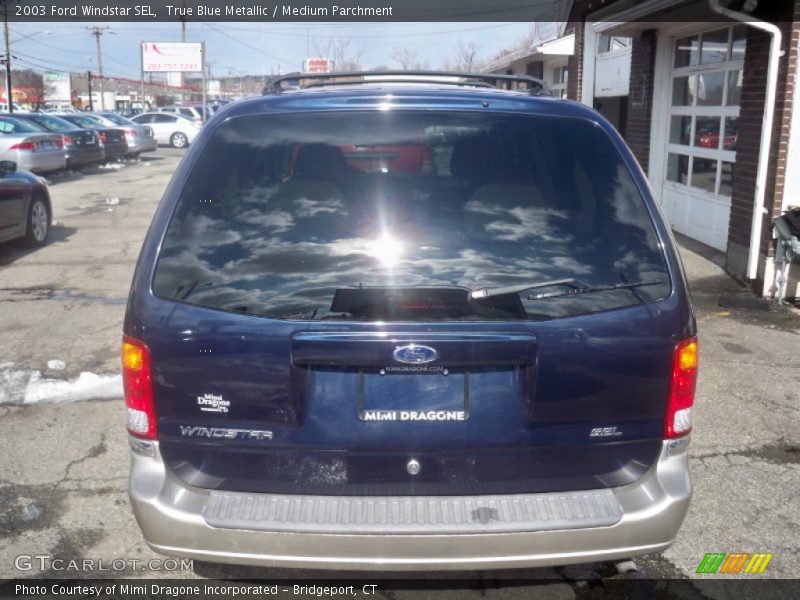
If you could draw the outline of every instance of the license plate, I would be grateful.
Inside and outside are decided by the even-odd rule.
[[[442,369],[436,371],[414,372],[391,372],[384,369],[376,371],[362,371],[360,375],[359,396],[359,418],[363,421],[433,422],[466,421],[469,416],[469,400],[468,373],[462,370]]]
[[[54,143],[48,140],[44,140],[38,143],[38,147],[42,148],[43,149],[50,149],[54,147]]]

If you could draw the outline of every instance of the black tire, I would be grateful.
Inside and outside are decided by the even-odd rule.
[[[25,232],[25,242],[27,246],[37,247],[45,244],[50,231],[51,219],[51,213],[50,206],[46,199],[40,195],[36,195],[32,199],[28,209]]]
[[[185,133],[179,132],[174,132],[170,137],[170,145],[174,148],[184,148],[188,146],[189,142],[188,138]]]

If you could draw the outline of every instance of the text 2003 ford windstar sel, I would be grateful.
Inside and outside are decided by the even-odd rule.
[[[536,94],[538,83],[525,79],[528,89],[507,92],[473,79],[418,82],[386,76],[383,80],[324,84],[282,90],[230,105],[214,116],[182,161],[154,217],[135,272],[124,327],[123,368],[132,459],[129,495],[148,545],[164,554],[233,563],[351,569],[462,569],[548,565],[622,558],[664,550],[674,538],[687,511],[691,490],[686,461],[697,367],[696,327],[675,245],[634,158],[614,129],[596,113],[581,105]]]

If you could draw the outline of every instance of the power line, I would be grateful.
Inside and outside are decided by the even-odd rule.
[[[468,28],[412,33],[391,33],[391,38],[400,37],[436,36],[453,33],[458,33],[513,26],[517,26],[520,24],[515,22]],[[314,37],[321,38],[337,38],[341,37],[354,38],[386,38],[388,34],[352,34],[348,33],[344,34],[310,34]],[[300,34],[286,33],[282,31],[270,31],[270,35],[288,37],[305,38],[307,34]],[[249,32],[259,32],[261,31],[253,28],[227,26],[228,31]]]
[[[261,54],[269,57],[281,63],[286,63],[294,66],[301,67],[300,64],[285,60],[281,58],[268,53],[261,49],[245,42],[237,38],[206,22],[206,26],[232,40]]]

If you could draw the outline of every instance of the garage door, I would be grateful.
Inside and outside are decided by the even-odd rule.
[[[732,189],[732,180],[735,166],[746,30],[744,26],[732,26],[677,39],[674,44],[671,79],[671,102],[669,106],[665,179],[661,196],[664,211],[675,230],[721,250],[726,248]]]

